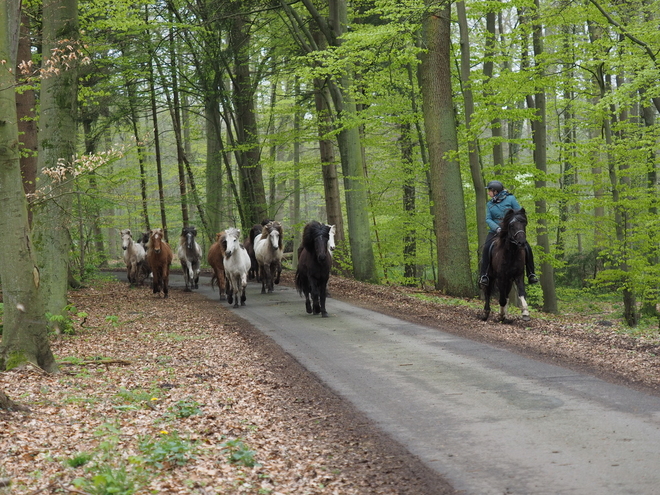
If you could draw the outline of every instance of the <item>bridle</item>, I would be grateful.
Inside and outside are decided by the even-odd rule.
[[[526,233],[524,228],[522,228],[514,232],[513,234],[509,233],[508,237],[510,241],[511,242],[518,246],[522,246],[525,244],[526,240],[525,238],[522,242],[517,240],[517,238],[521,233],[526,236]],[[513,223],[517,221],[523,223],[524,226],[524,224],[522,221],[514,217],[509,223],[509,227],[510,227],[514,224]]]

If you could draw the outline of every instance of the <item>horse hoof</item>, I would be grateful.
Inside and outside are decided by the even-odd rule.
[[[531,321],[531,317],[528,315],[523,315],[522,317],[523,321]]]
[[[327,318],[329,316],[327,312],[323,312],[321,313],[322,317]]]
[[[309,314],[313,313],[312,312],[312,308],[310,303],[308,302],[306,302],[306,312]]]

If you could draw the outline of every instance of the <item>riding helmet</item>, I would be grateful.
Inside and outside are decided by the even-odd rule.
[[[488,183],[486,189],[496,191],[497,193],[501,192],[504,188],[503,184],[499,181],[495,180],[493,180]]]

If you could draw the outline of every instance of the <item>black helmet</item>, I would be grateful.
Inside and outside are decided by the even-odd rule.
[[[503,184],[499,181],[495,180],[491,181],[490,181],[486,187],[486,189],[495,191],[498,193],[505,189],[504,188]]]

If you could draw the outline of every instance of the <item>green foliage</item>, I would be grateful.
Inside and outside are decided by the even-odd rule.
[[[139,442],[138,447],[143,456],[141,460],[146,464],[158,469],[171,468],[184,465],[191,459],[195,452],[196,444],[188,440],[181,438],[176,432],[168,433],[163,432],[160,436],[156,437],[150,436],[143,437]]]
[[[105,321],[111,323],[112,326],[116,328],[117,327],[119,326],[119,319],[117,316],[111,315],[109,315],[105,317]]]
[[[46,317],[53,332],[58,334],[73,335],[75,332],[74,324],[76,323],[83,324],[88,316],[87,312],[79,312],[73,304],[69,304],[64,307],[62,314],[52,314],[49,312],[46,313]],[[79,322],[75,320],[80,320]]]
[[[203,410],[199,407],[202,405],[191,398],[187,399],[178,401],[174,406],[169,407],[170,416],[171,416],[177,419],[182,419],[187,418],[194,415],[199,415],[203,414]]]
[[[96,495],[131,495],[137,491],[136,481],[132,475],[128,473],[125,467],[114,468],[109,465],[102,465],[95,474],[91,474],[90,478],[77,478],[73,480],[73,486],[85,493]]]
[[[65,459],[64,463],[68,466],[73,468],[77,468],[86,465],[92,459],[92,455],[88,453],[84,452],[78,452],[73,456],[69,458]]]
[[[150,404],[158,399],[160,395],[160,390],[153,390],[149,391],[140,389],[130,390],[122,387],[117,393],[118,401],[122,403],[115,406],[116,409],[123,410],[132,410],[149,408]]]
[[[232,464],[239,464],[246,467],[253,467],[258,465],[254,457],[256,452],[250,450],[241,438],[235,438],[237,439],[225,441],[222,445],[223,449],[223,453],[227,455],[228,461]]]

